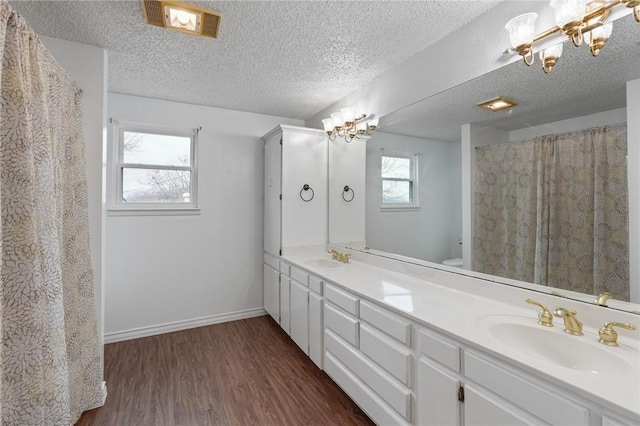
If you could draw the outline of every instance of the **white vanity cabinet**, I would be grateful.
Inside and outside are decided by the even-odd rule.
[[[418,413],[420,425],[557,425],[586,425],[597,424],[597,415],[593,415],[588,403],[555,386],[479,351],[429,329],[420,328],[418,334],[420,342],[419,383],[417,391],[419,404]]]
[[[279,323],[282,329],[290,336],[290,291],[291,285],[290,272],[291,266],[280,259],[279,265],[280,279],[279,285],[280,315],[279,314],[280,319]]]
[[[264,227],[264,251],[275,256],[281,255],[283,247],[323,244],[327,242],[328,228],[328,137],[324,131],[300,127],[280,125],[264,136],[265,148],[265,167],[264,192],[265,196]]]
[[[278,313],[271,317],[279,318],[278,322],[282,328],[300,348],[319,368],[323,368],[323,314],[322,310],[323,302],[323,284],[322,280],[295,266],[290,265],[281,259],[278,263],[278,277],[271,277],[272,272],[270,267],[265,266],[265,274],[269,268],[269,279],[265,276],[265,286],[272,281],[278,282]],[[267,308],[267,297],[265,288],[265,308]],[[269,299],[276,298],[270,294]]]
[[[418,416],[420,425],[447,426],[461,425],[461,410],[460,401],[462,397],[461,382],[461,350],[458,344],[454,341],[424,328],[419,328],[417,333],[419,342],[418,391]]]
[[[267,312],[276,322],[280,323],[280,283],[279,260],[275,257],[265,253],[264,256],[264,300],[263,298],[264,307]]]
[[[411,326],[409,322],[372,303],[364,301],[347,291],[331,284],[325,284],[324,304],[325,371],[378,424],[411,424],[413,416],[413,352],[411,348]]]

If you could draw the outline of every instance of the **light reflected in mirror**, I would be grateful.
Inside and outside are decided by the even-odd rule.
[[[632,15],[616,21],[613,34],[596,59],[585,49],[567,45],[564,54],[550,74],[517,62],[383,117],[374,136],[366,142],[366,189],[365,242],[358,249],[366,244],[374,254],[385,255],[395,254],[421,261],[457,266],[464,259],[460,273],[472,271],[495,276],[490,279],[591,302],[600,291],[612,291],[616,300],[609,303],[611,307],[638,312],[639,290],[629,285],[628,226],[638,226],[637,221],[628,222],[625,156],[626,128],[616,127],[627,120],[626,82],[640,79],[640,34]],[[587,172],[577,167],[580,162],[607,165],[605,169],[592,167],[588,173],[598,178],[609,177],[608,183],[595,180],[593,186],[600,185],[604,199],[591,193],[572,198],[576,204],[550,196],[553,192],[574,191],[575,185],[561,188],[548,185],[552,169],[542,163],[533,168],[532,157],[520,155],[514,148],[515,141],[530,145],[529,151],[539,158],[565,151],[564,164],[555,171],[555,182],[565,181]],[[415,178],[403,177],[403,198],[414,203],[382,203],[382,189],[385,184],[382,157],[406,157],[415,162]],[[503,218],[509,211],[504,208],[507,171],[518,168],[519,162],[526,165],[512,181],[514,206],[529,197],[534,203],[533,224]],[[592,135],[594,128],[610,130],[599,139],[590,141],[601,149],[605,142],[613,139],[610,149],[600,153],[605,157],[579,156],[585,149],[567,150],[565,145],[552,139],[567,139],[568,134]],[[519,104],[516,108],[494,113],[480,109],[475,105],[499,95],[515,100]],[[582,224],[591,228],[592,236],[567,228],[570,219],[583,215],[587,204],[596,205],[596,214]],[[576,248],[579,244],[571,239],[557,240],[556,236],[572,236],[592,239],[592,251]],[[558,210],[548,209],[551,202],[565,207],[561,219],[539,222]],[[475,172],[488,155],[496,170]],[[492,194],[477,192],[476,184],[492,190]],[[522,188],[532,186],[537,190],[525,197]],[[640,167],[632,157],[629,167]],[[554,249],[539,253],[545,245]],[[577,186],[582,189],[589,185],[583,182]],[[480,227],[484,227],[485,236],[480,236]],[[589,280],[579,273],[589,272]],[[543,288],[529,283],[546,284]]]

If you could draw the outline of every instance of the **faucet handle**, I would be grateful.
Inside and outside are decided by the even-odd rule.
[[[634,330],[637,328],[633,325],[628,323],[622,323],[611,321],[613,322],[607,322],[600,328],[599,333],[599,342],[606,345],[611,346],[618,346],[617,340],[618,336],[617,332],[615,331],[613,327],[617,327],[622,328],[629,330]]]
[[[612,297],[611,293],[605,291],[600,293],[595,300],[594,303],[600,306],[607,306],[607,301]]]
[[[553,327],[553,316],[549,310],[546,306],[532,299],[528,298],[525,301],[525,302],[539,307],[543,310],[538,313],[539,324],[548,327]]]

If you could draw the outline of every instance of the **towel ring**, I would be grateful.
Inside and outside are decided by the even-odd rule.
[[[354,190],[347,185],[343,187],[342,197],[345,202],[350,202],[354,200],[355,194]],[[351,192],[351,196],[348,200],[345,195],[345,194],[349,194],[347,193]]]
[[[304,184],[301,190],[300,191],[300,198],[305,202],[309,202],[313,199],[315,194],[313,189],[307,184]],[[310,198],[306,199],[303,195],[303,191],[308,191],[310,190],[311,191],[311,195]]]

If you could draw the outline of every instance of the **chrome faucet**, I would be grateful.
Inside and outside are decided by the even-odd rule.
[[[569,310],[565,308],[557,308],[554,312],[554,316],[563,318],[564,320],[565,332],[574,335],[583,335],[582,329],[583,325],[576,317],[577,312],[574,310]]]

